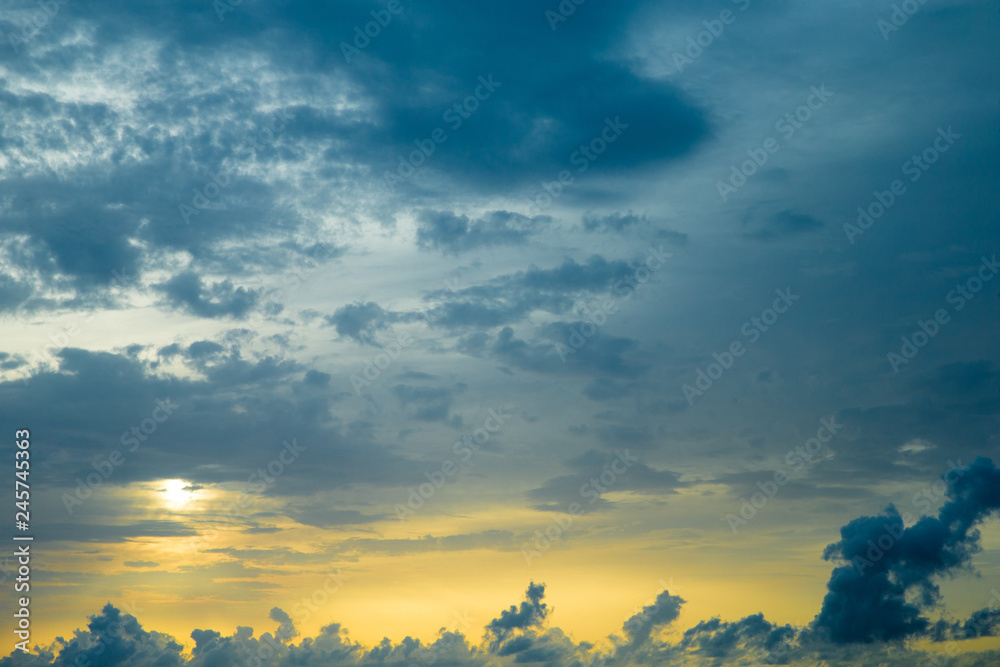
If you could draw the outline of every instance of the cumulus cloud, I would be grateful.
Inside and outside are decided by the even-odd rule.
[[[815,620],[816,627],[827,632],[833,642],[864,642],[897,640],[926,633],[932,625],[925,613],[940,601],[940,591],[935,579],[968,567],[972,556],[980,550],[980,535],[975,526],[1000,508],[1000,472],[989,459],[979,457],[968,466],[946,473],[948,500],[936,516],[924,516],[907,528],[896,507],[890,505],[882,515],[856,518],[841,529],[841,540],[828,546],[824,553],[825,558],[846,563],[833,570],[821,610]],[[986,617],[987,626],[992,626],[992,617]]]
[[[519,606],[513,605],[508,609],[502,611],[499,617],[492,620],[486,627],[486,631],[491,649],[499,652],[516,630],[526,630],[530,628],[541,626],[547,616],[547,605],[543,602],[545,589],[544,584],[538,584],[530,583],[524,599]],[[518,647],[526,647],[523,639]],[[513,652],[508,645],[508,651]]]
[[[680,613],[680,609],[685,600],[665,590],[659,594],[653,605],[646,606],[638,613],[626,621],[623,626],[623,631],[627,638],[631,647],[636,648],[645,643],[656,629],[669,624],[676,620]]]
[[[697,667],[728,665],[782,664],[803,667],[816,664],[902,667],[927,661],[936,655],[901,646],[829,643],[801,628],[770,623],[760,613],[730,622],[716,618],[699,622],[683,632],[675,642],[656,636],[678,619],[683,599],[665,590],[623,624],[623,637],[613,636],[602,646],[574,641],[561,629],[547,625],[550,608],[545,601],[545,585],[531,582],[520,604],[512,605],[485,625],[483,638],[479,644],[462,633],[441,628],[434,640],[426,643],[408,636],[395,643],[386,638],[371,648],[350,640],[340,623],[325,624],[316,636],[299,638],[291,617],[279,607],[271,608],[270,617],[279,626],[257,637],[253,628],[240,626],[230,636],[211,629],[194,629],[190,635],[194,645],[189,654],[172,637],[144,629],[136,618],[108,604],[89,620],[87,630],[77,631],[71,641],[59,639],[50,647],[36,647],[31,655],[18,652],[0,660],[0,667],[70,667],[83,661],[104,667],[141,667],[149,665],[200,667],[241,664],[277,667],[284,664],[305,667],[372,667],[379,665],[404,667],[414,664],[444,664],[456,667],[497,667],[525,664],[622,667],[673,664]],[[1000,656],[999,652],[957,654],[951,659],[960,667],[988,667]]]

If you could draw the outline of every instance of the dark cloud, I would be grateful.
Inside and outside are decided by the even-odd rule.
[[[620,260],[608,260],[599,255],[592,255],[584,264],[567,257],[560,266],[549,269],[532,267],[527,270],[500,276],[482,284],[451,291],[439,290],[425,296],[426,300],[440,302],[428,312],[429,323],[434,326],[452,329],[475,328],[493,328],[521,321],[536,311],[558,314],[568,313],[581,297],[606,291],[610,293],[616,281],[623,279],[635,270],[630,263]]]
[[[0,138],[8,163],[0,187],[5,209],[0,235],[12,241],[27,236],[26,255],[17,264],[41,273],[41,284],[19,280],[0,285],[0,308],[12,309],[40,295],[40,287],[66,287],[83,296],[111,288],[115,273],[140,277],[159,262],[161,252],[184,251],[193,257],[192,272],[210,269],[223,276],[294,263],[272,240],[296,234],[324,209],[352,209],[330,191],[371,191],[438,128],[448,137],[427,158],[421,174],[479,191],[501,193],[572,170],[580,176],[659,165],[691,151],[710,133],[704,113],[667,82],[639,75],[627,64],[605,58],[642,2],[633,0],[612,10],[591,7],[555,34],[538,8],[515,7],[492,1],[471,8],[455,1],[433,6],[408,4],[383,35],[349,62],[341,45],[383,5],[353,0],[330,7],[312,0],[297,0],[280,6],[246,3],[225,7],[221,21],[214,8],[186,3],[152,3],[141,9],[101,0],[84,7],[63,4],[20,54],[5,44],[0,60],[27,78],[89,76],[113,78],[128,85],[136,100],[126,108],[106,101],[69,101],[52,93],[24,90],[4,80],[0,85],[6,123]],[[422,240],[447,252],[520,241],[513,213],[497,212],[469,226],[459,238],[433,221]],[[239,304],[207,304],[197,287],[179,280],[167,296],[202,317],[241,316]],[[81,25],[95,26],[100,38],[92,44],[72,39]],[[600,137],[609,121],[623,127],[609,146]],[[190,66],[201,58],[226,64],[225,71]],[[259,69],[285,73],[263,85]],[[122,54],[139,54],[123,72],[119,64]],[[22,26],[5,21],[4,35],[20,33]],[[274,105],[296,99],[282,107],[276,126]],[[594,141],[596,156],[582,158]],[[417,187],[408,179],[399,192]],[[317,92],[336,88],[335,97]]]
[[[795,637],[795,630],[790,626],[776,626],[765,620],[762,614],[756,614],[734,622],[726,622],[716,618],[706,621],[702,621],[684,632],[681,642],[682,647],[709,658],[726,659],[735,653],[739,655],[756,655],[762,658],[771,657],[782,652],[782,644]],[[784,662],[780,659],[766,662]]]
[[[633,378],[643,374],[646,369],[638,363],[638,343],[630,339],[609,337],[598,333],[587,341],[580,332],[580,325],[593,326],[588,323],[577,322],[573,323],[557,323],[547,326],[544,331],[550,336],[548,341],[530,342],[517,338],[510,327],[503,328],[495,338],[470,338],[459,343],[459,348],[474,353],[491,355],[506,366],[537,373],[560,375],[585,374]],[[580,346],[579,341],[586,341]]]
[[[371,302],[350,304],[342,307],[333,314],[325,318],[328,324],[335,327],[339,335],[349,337],[362,344],[372,344],[375,339],[375,334],[378,330],[387,328],[389,315],[378,304]]]
[[[324,318],[327,325],[335,327],[338,335],[350,338],[361,344],[380,346],[377,340],[377,334],[382,331],[387,330],[391,324],[399,322],[411,322],[423,319],[423,315],[419,313],[402,313],[387,311],[374,302],[359,302],[341,307],[333,314]]]
[[[365,514],[356,510],[336,509],[325,503],[308,504],[302,505],[296,503],[285,508],[288,517],[302,524],[323,528],[368,524],[383,518],[383,516]]]
[[[329,386],[332,377],[330,374],[311,369],[306,372],[304,378],[304,382],[308,385],[315,387],[324,388]]]
[[[230,280],[226,280],[208,285],[196,273],[189,271],[177,275],[166,282],[156,286],[165,296],[169,304],[199,317],[212,318],[230,318],[243,319],[257,303],[260,297],[259,291],[242,287],[234,288]]]
[[[134,616],[124,614],[109,603],[103,609],[101,614],[90,617],[87,632],[73,638],[60,649],[54,664],[62,666],[85,664],[101,667],[113,667],[121,665],[157,664],[166,667],[185,664],[181,654],[183,647],[167,635],[145,631]]]
[[[0,399],[8,409],[41,426],[37,433],[54,444],[33,461],[46,482],[73,494],[79,480],[95,473],[94,465],[103,466],[113,451],[120,451],[125,459],[101,487],[165,479],[183,479],[194,485],[210,485],[226,481],[246,484],[250,475],[276,458],[293,439],[304,449],[294,463],[286,466],[267,492],[297,495],[361,483],[405,485],[411,477],[411,460],[379,443],[361,422],[337,420],[332,411],[334,397],[315,392],[303,397],[294,393],[306,370],[290,360],[268,355],[245,355],[237,344],[201,341],[176,352],[200,379],[158,374],[147,362],[124,355],[67,348],[58,352],[56,370],[37,372],[23,381],[0,382]],[[127,526],[100,528],[89,532],[81,523],[66,527],[65,536],[89,541],[101,535],[115,541],[141,533]],[[228,465],[205,467],[204,462],[224,456]],[[65,407],[55,413],[46,408],[55,401]],[[171,524],[151,524],[159,535]],[[413,403],[414,408],[427,408],[427,403]],[[98,487],[93,493],[99,497],[106,489]],[[175,527],[186,534],[190,526]]]
[[[418,216],[417,243],[421,248],[439,250],[446,253],[458,254],[482,247],[525,244],[529,236],[541,226],[551,222],[551,218],[542,215],[530,218],[506,211],[492,211],[477,219],[471,219],[465,215],[457,215],[452,212],[424,210]]]
[[[501,612],[500,616],[492,620],[486,627],[486,633],[491,649],[503,655],[521,652],[531,646],[530,638],[524,635],[511,640],[516,630],[527,630],[541,625],[545,620],[547,613],[547,605],[543,602],[545,589],[544,584],[536,584],[531,582],[525,595],[526,600],[521,602],[520,607],[513,605],[508,609]]]
[[[751,231],[744,232],[744,237],[758,241],[770,241],[784,239],[820,229],[823,225],[822,221],[806,214],[790,210],[785,210],[771,214],[765,214],[758,211],[749,211],[744,218],[743,223],[745,227],[749,227]]]
[[[225,348],[221,345],[213,341],[198,341],[188,346],[187,355],[189,359],[201,359],[222,352]],[[160,351],[161,356],[165,356],[169,355],[169,351],[164,355],[164,350]]]
[[[717,618],[694,624],[674,644],[657,637],[657,633],[677,619],[684,600],[666,591],[623,624],[623,638],[612,636],[612,647],[601,650],[586,642],[576,643],[561,629],[545,627],[549,612],[544,585],[531,583],[519,605],[512,605],[487,624],[481,645],[472,644],[461,632],[441,629],[436,639],[426,644],[408,636],[395,643],[386,638],[370,649],[350,640],[339,622],[323,626],[315,637],[298,638],[292,615],[275,606],[268,615],[279,626],[256,637],[253,628],[240,626],[229,636],[208,628],[191,631],[194,646],[188,655],[172,637],[143,629],[136,619],[109,604],[68,642],[60,638],[50,647],[37,647],[32,654],[15,653],[0,660],[0,667],[70,667],[86,660],[95,665],[185,665],[203,667],[251,663],[267,667],[282,665],[360,667],[444,664],[456,667],[483,667],[488,664],[606,665],[610,667],[673,664],[711,665],[732,664],[819,664],[903,667],[924,662],[940,653],[926,653],[896,645],[861,647],[826,643],[794,626],[771,624],[759,613],[730,623]],[[995,662],[997,651],[970,653],[953,658],[960,667],[985,667]]]
[[[994,592],[994,598],[991,602],[991,606],[976,611],[969,618],[964,621],[949,623],[943,619],[940,620],[931,627],[929,633],[933,641],[938,642],[962,640],[998,636],[1000,632],[1000,600]]]
[[[451,387],[432,387],[401,384],[393,386],[392,390],[402,407],[411,409],[410,415],[414,418],[421,421],[449,421],[449,412],[455,396],[465,391],[468,387],[463,382]],[[461,426],[461,419],[457,416],[450,421],[457,426]]]
[[[535,509],[546,511],[564,511],[571,502],[580,503],[586,512],[596,508],[607,509],[611,502],[601,497],[602,489],[621,491],[635,491],[662,496],[672,495],[688,484],[680,480],[680,475],[668,470],[658,470],[642,463],[634,453],[625,449],[608,452],[591,450],[569,461],[568,465],[575,473],[549,479],[542,486],[527,492],[529,498],[540,503]]]
[[[622,234],[635,229],[641,229],[644,234],[649,230],[656,237],[677,246],[683,246],[688,242],[689,238],[688,234],[661,227],[648,218],[646,214],[638,214],[628,211],[627,213],[615,212],[601,215],[601,214],[588,213],[583,216],[583,231],[588,232],[596,232]]]
[[[295,637],[299,634],[295,628],[292,618],[283,610],[277,607],[273,607],[269,614],[269,618],[280,623],[280,626],[274,635],[282,641],[287,641]]]
[[[584,230],[589,232],[598,231],[604,231],[623,232],[626,228],[637,225],[649,223],[645,215],[637,215],[629,211],[626,215],[619,212],[609,214],[601,216],[590,214],[585,215],[583,219]]]
[[[199,534],[195,528],[183,522],[166,520],[143,520],[132,523],[118,525],[90,523],[55,521],[47,523],[38,529],[38,534],[48,540],[62,540],[72,542],[119,543],[142,537],[189,537]]]
[[[940,594],[935,578],[951,574],[968,565],[972,556],[980,550],[979,533],[974,526],[1000,508],[1000,473],[989,459],[978,458],[968,467],[952,471],[944,477],[948,483],[947,501],[936,517],[925,516],[909,527],[904,527],[904,519],[891,504],[881,516],[856,518],[841,529],[841,541],[828,546],[824,553],[825,558],[847,563],[833,570],[822,608],[815,620],[816,627],[827,632],[834,642],[863,642],[896,640],[926,633],[931,624],[924,612],[938,602]]]
[[[636,648],[645,643],[656,629],[667,625],[676,620],[680,613],[680,609],[685,600],[664,590],[657,597],[653,605],[646,606],[638,613],[626,621],[623,626],[623,632],[629,641],[630,647]]]

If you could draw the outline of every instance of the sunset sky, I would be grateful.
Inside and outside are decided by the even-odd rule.
[[[1000,173],[1000,16],[996,2],[969,0],[888,1],[384,0],[6,0],[0,10],[0,417],[8,443],[17,429],[31,430],[31,654],[1,649],[0,665],[174,665],[250,665],[265,632],[278,643],[263,665],[486,664],[618,665],[895,664],[1000,664],[1000,410],[998,177]],[[15,562],[5,549],[0,613],[11,619]]]

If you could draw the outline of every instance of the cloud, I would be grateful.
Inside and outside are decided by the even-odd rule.
[[[96,667],[117,667],[123,665],[157,664],[166,667],[185,664],[181,654],[182,646],[168,636],[155,632],[145,632],[134,616],[123,613],[109,603],[103,609],[101,613],[90,618],[87,633],[74,637],[60,649],[54,664],[62,666],[86,664]]]
[[[572,26],[556,35],[536,8],[513,8],[494,0],[468,8],[456,4],[408,6],[390,28],[395,34],[348,62],[340,46],[370,17],[371,3],[353,0],[332,8],[307,0],[276,6],[245,3],[220,20],[212,7],[164,3],[128,8],[103,0],[81,7],[64,4],[21,54],[7,45],[0,58],[18,77],[0,83],[4,112],[4,178],[0,180],[0,200],[5,201],[0,236],[27,251],[14,258],[17,267],[36,273],[37,280],[7,279],[0,286],[0,309],[46,304],[46,292],[72,292],[71,298],[107,297],[116,273],[141,278],[162,265],[166,254],[185,253],[195,274],[236,275],[292,265],[294,253],[279,243],[303,234],[329,210],[355,216],[352,193],[368,198],[418,142],[440,128],[448,137],[427,160],[424,182],[446,195],[458,184],[471,191],[505,193],[579,167],[572,158],[597,140],[609,118],[629,127],[595,160],[588,160],[587,175],[655,167],[690,152],[710,135],[705,113],[667,81],[642,76],[623,58],[607,58],[643,2],[631,0],[612,11],[600,8],[578,13]],[[523,242],[522,218],[496,210],[455,236],[448,224],[430,221],[421,241],[446,253]],[[180,279],[169,287],[169,299],[204,317],[240,317],[241,306]],[[60,84],[81,76],[114,92],[97,101],[69,93]],[[479,102],[474,96],[482,78],[496,83],[490,98]],[[183,65],[195,53],[219,66],[194,70]],[[45,76],[53,83],[43,93],[21,83]],[[95,30],[97,42],[79,42],[78,30]],[[23,26],[6,20],[3,35],[19,33]],[[271,130],[277,105],[285,120]],[[405,205],[383,197],[380,209]],[[471,95],[476,109],[461,108]],[[425,186],[407,182],[402,191]]]
[[[392,391],[403,408],[414,408],[409,414],[414,418],[421,421],[448,421],[450,408],[455,395],[462,393],[467,389],[467,384],[459,383],[451,387],[430,387],[401,384],[393,386]],[[457,417],[451,422],[456,426],[461,426],[461,418]]]
[[[684,600],[663,590],[655,600],[623,623],[623,638],[611,636],[611,646],[598,647],[586,642],[575,643],[562,629],[546,625],[551,610],[545,600],[545,585],[531,582],[521,602],[503,610],[485,626],[481,644],[472,643],[461,631],[442,628],[429,644],[408,636],[396,643],[386,639],[371,648],[351,641],[341,623],[328,623],[313,637],[298,638],[291,615],[274,606],[268,616],[278,627],[255,638],[254,628],[238,626],[231,636],[212,629],[195,629],[189,634],[195,645],[188,655],[172,637],[143,629],[136,618],[109,604],[89,619],[87,630],[75,632],[71,640],[58,639],[51,647],[37,647],[32,654],[15,653],[0,660],[0,667],[68,667],[83,663],[111,667],[154,665],[202,667],[255,663],[263,667],[294,664],[303,667],[403,667],[414,664],[444,664],[456,667],[479,667],[542,663],[553,665],[605,665],[609,667],[651,667],[668,664],[714,667],[724,664],[859,665],[866,667],[902,667],[925,662],[940,653],[929,653],[899,645],[842,645],[828,643],[793,626],[771,624],[759,613],[731,622],[715,618],[699,622],[683,632],[675,644],[657,637],[658,631],[677,621]],[[1000,651],[961,653],[952,658],[959,667],[983,667],[995,663]]]
[[[280,623],[280,626],[274,635],[282,641],[288,641],[299,634],[294,625],[292,618],[284,611],[277,607],[273,607],[269,614],[269,618]]]
[[[379,346],[375,335],[381,331],[388,329],[390,324],[398,322],[408,322],[422,319],[422,315],[418,313],[399,313],[387,311],[374,302],[357,302],[340,308],[332,314],[324,318],[327,324],[334,327],[340,336],[350,338],[361,344]]]
[[[626,213],[614,212],[602,215],[590,213],[583,215],[583,231],[590,233],[596,232],[622,234],[637,228],[651,229],[656,237],[678,246],[684,246],[690,238],[687,234],[664,228],[659,227],[644,214],[635,214],[631,210]]]
[[[752,231],[743,232],[744,237],[758,241],[771,241],[783,239],[823,228],[823,222],[809,215],[790,210],[786,210],[771,214],[759,214],[752,209],[745,216],[743,222],[744,226],[753,227]]]
[[[653,605],[646,606],[638,613],[626,621],[623,626],[623,632],[628,639],[630,647],[637,648],[647,641],[655,629],[665,626],[676,620],[680,613],[680,609],[685,600],[664,590],[657,597]]]
[[[99,497],[110,487],[168,479],[182,479],[193,485],[211,486],[227,482],[246,485],[249,476],[283,452],[283,442],[294,440],[304,449],[295,463],[286,466],[266,493],[296,497],[358,484],[405,487],[411,478],[413,462],[405,453],[382,444],[362,419],[334,415],[335,397],[326,392],[296,393],[307,370],[295,361],[263,351],[250,352],[224,336],[217,341],[199,341],[176,349],[176,358],[187,367],[183,378],[164,372],[149,361],[122,354],[63,348],[56,355],[57,368],[37,371],[24,380],[0,382],[0,402],[27,420],[44,421],[52,439],[51,458],[38,461],[38,473],[53,486],[57,500],[63,491],[74,497],[80,480],[96,473],[92,463],[104,465],[113,451],[120,451],[125,459],[93,494]],[[112,542],[138,534],[161,534],[173,524],[161,522],[149,526],[129,525],[86,528],[83,524],[66,525],[63,538],[90,541],[102,536]],[[154,425],[153,414],[164,421],[155,422],[155,431],[143,433],[140,424]],[[187,535],[192,526],[181,524],[170,529]],[[46,407],[54,402],[64,406],[54,413]],[[428,403],[412,403],[413,408],[428,408]],[[157,409],[160,404],[169,406],[169,414]],[[207,465],[218,461],[224,457],[227,465]]]
[[[585,215],[583,219],[584,230],[588,232],[599,231],[607,232],[611,231],[620,233],[629,227],[648,223],[648,218],[644,215],[637,215],[630,211],[626,214],[617,212],[601,216],[590,214]]]
[[[613,480],[613,491],[634,491],[657,496],[666,496],[676,494],[678,489],[688,485],[680,480],[680,475],[668,470],[659,470],[637,461],[627,449],[608,453],[597,450],[591,450],[570,460],[567,465],[574,470],[573,474],[563,475],[549,479],[541,486],[526,492],[529,498],[540,503],[534,508],[541,511],[563,511],[572,502],[581,503],[587,512],[597,508],[606,509],[613,503],[597,495],[593,489],[602,489],[601,475]],[[582,494],[585,486],[589,490],[587,495]],[[628,461],[627,468],[623,468],[624,461]]]
[[[332,377],[330,374],[315,370],[316,369],[311,369],[306,372],[303,382],[308,385],[319,388],[325,388],[329,386]]]
[[[567,257],[561,265],[547,269],[533,266],[527,270],[499,276],[481,284],[459,289],[454,292],[439,290],[426,295],[425,300],[441,302],[428,312],[428,321],[432,326],[452,329],[475,328],[493,328],[519,322],[536,311],[558,314],[568,313],[581,297],[605,291],[611,292],[614,282],[634,272],[634,267],[628,262],[620,260],[609,260],[600,255],[592,255],[583,263]]]
[[[758,661],[768,664],[774,662],[781,663],[782,655],[788,648],[782,645],[795,637],[796,631],[790,626],[776,626],[765,620],[762,614],[757,614],[732,622],[724,622],[717,618],[701,622],[684,632],[680,645],[684,648],[713,659],[719,660],[728,658],[734,654],[747,657],[753,657]]]
[[[841,643],[897,640],[926,633],[932,624],[924,614],[940,600],[939,588],[934,579],[968,567],[971,558],[980,548],[977,524],[1000,508],[1000,472],[989,459],[979,457],[967,467],[951,471],[944,477],[948,483],[947,501],[936,517],[925,516],[909,527],[904,527],[904,519],[891,504],[881,516],[857,518],[841,528],[841,540],[825,548],[824,559],[846,562],[832,572],[821,610],[814,622],[816,627],[828,633],[832,641]]]
[[[542,625],[547,615],[547,605],[543,602],[545,590],[544,584],[536,584],[531,582],[525,595],[526,600],[521,602],[520,607],[513,605],[508,609],[501,612],[500,616],[492,620],[486,627],[486,631],[491,649],[503,655],[522,651],[530,646],[530,639],[523,635],[517,640],[507,641],[513,635],[515,630],[525,630]]]
[[[195,272],[188,271],[177,275],[166,282],[155,287],[165,295],[169,304],[199,317],[210,318],[230,318],[243,319],[257,303],[260,297],[259,291],[242,287],[234,288],[230,280],[226,280],[207,286]]]
[[[366,524],[382,519],[383,515],[370,515],[354,510],[336,509],[331,507],[328,503],[301,504],[295,503],[286,507],[285,512],[292,519],[301,524],[324,528]]]
[[[360,343],[369,344],[374,343],[374,336],[376,331],[387,327],[387,313],[378,304],[371,302],[350,304],[342,307],[333,314],[325,318],[328,324],[335,327],[339,335],[352,338]]]
[[[471,219],[465,215],[458,216],[448,211],[423,210],[418,215],[417,243],[421,248],[438,250],[455,255],[478,248],[525,244],[530,235],[536,231],[538,226],[552,222],[548,216],[537,216],[530,218],[506,211],[492,211],[477,219]]]
[[[554,322],[544,326],[541,333],[549,339],[545,342],[530,343],[517,338],[509,326],[500,331],[493,343],[491,353],[500,361],[511,366],[540,373],[563,374],[580,374],[634,379],[644,374],[649,368],[642,364],[638,341],[628,338],[611,336],[598,331],[589,337],[584,337],[583,332],[595,329],[591,322],[578,321],[574,322]]]
[[[149,519],[120,525],[74,522],[53,522],[43,525],[37,532],[47,540],[60,540],[72,542],[105,543],[122,543],[141,537],[195,537],[199,532],[192,526],[180,521],[160,520]]]

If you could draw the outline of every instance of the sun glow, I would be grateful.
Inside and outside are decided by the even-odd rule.
[[[178,509],[187,506],[196,495],[197,488],[185,480],[179,479],[169,479],[161,482],[157,491],[163,495],[162,499],[167,506],[173,509]]]

